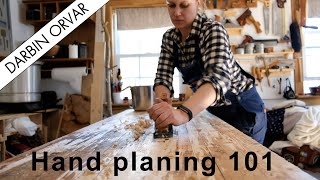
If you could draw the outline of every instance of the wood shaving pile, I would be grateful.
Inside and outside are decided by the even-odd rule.
[[[151,125],[150,121],[145,119],[141,119],[136,123],[127,124],[125,127],[125,129],[131,129],[135,135],[134,137],[136,141],[137,140],[139,139],[141,135],[145,133],[145,129],[149,128]]]

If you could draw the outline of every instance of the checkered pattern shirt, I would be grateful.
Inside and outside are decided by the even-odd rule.
[[[181,34],[176,28],[172,28],[165,32],[163,36],[160,55],[158,65],[154,86],[161,85],[167,86],[173,95],[173,90],[172,83],[174,70],[173,51],[173,44],[176,43],[178,47],[178,60],[177,60],[181,67],[184,67],[191,63],[195,55],[195,46],[200,47],[201,56],[204,66],[204,72],[202,72],[203,77],[196,82],[196,88],[198,88],[205,83],[211,83],[217,93],[217,97],[215,102],[211,105],[218,106],[230,104],[229,101],[224,98],[224,94],[229,90],[236,94],[238,94],[253,87],[253,80],[241,73],[241,69],[236,62],[231,51],[229,40],[229,37],[225,29],[221,23],[211,20],[204,15],[198,14],[193,22],[191,31],[184,43],[182,43]],[[198,38],[199,44],[195,44],[195,39]]]

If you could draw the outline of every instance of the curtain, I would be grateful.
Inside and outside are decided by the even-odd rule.
[[[308,18],[320,18],[320,0],[307,0],[308,12]]]
[[[167,8],[163,7],[157,7],[153,8],[124,8],[118,9],[116,10],[117,20],[117,29],[120,30],[133,30],[146,29],[157,28],[173,26],[170,19],[169,15],[167,11]]]

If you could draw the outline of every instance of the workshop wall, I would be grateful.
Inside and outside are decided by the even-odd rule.
[[[250,8],[252,15],[260,24],[261,30],[262,28],[262,33],[257,33],[253,24],[248,26],[248,24],[244,25],[241,35],[230,35],[230,41],[232,45],[239,45],[244,39],[244,35],[250,35],[254,39],[276,39],[280,40],[286,35],[290,35],[289,28],[291,21],[291,1],[287,1],[284,5],[284,8],[281,13],[283,17],[273,17],[273,6],[276,5],[276,0],[270,0],[269,16],[270,20],[269,25],[269,33],[267,34],[265,33],[265,29],[263,13],[263,2],[258,1],[256,8]],[[293,71],[289,76],[285,76],[269,77],[270,85],[269,87],[267,78],[262,79],[261,83],[257,82],[256,81],[257,89],[259,93],[263,99],[283,99],[283,90],[286,84],[285,78],[289,78],[294,89],[294,76]],[[236,57],[236,59],[241,65],[244,70],[251,73],[252,67],[255,66],[263,66],[263,60],[255,56],[242,56],[240,57]],[[275,35],[273,32],[274,25],[273,19],[279,19],[283,18],[284,27],[276,27],[284,29],[282,35]],[[219,10],[214,9],[210,10],[206,10],[206,13],[209,18],[215,19],[215,15],[221,16],[221,22],[224,23],[226,18],[223,17],[224,10],[219,9]],[[291,49],[291,43],[277,43],[279,45],[273,46],[274,52],[278,52]],[[231,10],[236,11],[235,16],[231,17],[227,17],[235,24],[239,24],[236,19],[247,9],[243,8],[232,8]],[[289,65],[287,66],[293,67],[293,58],[291,54],[287,60],[283,60],[283,63]],[[267,56],[266,61],[270,63],[271,60],[278,57],[282,60],[283,56],[276,55],[278,56],[272,57]],[[279,83],[281,77],[281,90]]]
[[[32,25],[28,25],[23,23],[25,19],[25,8],[22,2],[22,0],[10,0],[9,4],[10,8],[10,15],[12,34],[13,51],[14,50],[23,43],[23,42],[34,34],[34,29]]]

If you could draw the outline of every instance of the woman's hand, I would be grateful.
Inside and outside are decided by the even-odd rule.
[[[175,109],[168,103],[160,100],[156,100],[159,102],[155,104],[150,108],[146,111],[149,113],[150,118],[154,120],[156,128],[164,128],[168,126],[170,124],[177,126],[188,122],[188,115],[180,110]]]

